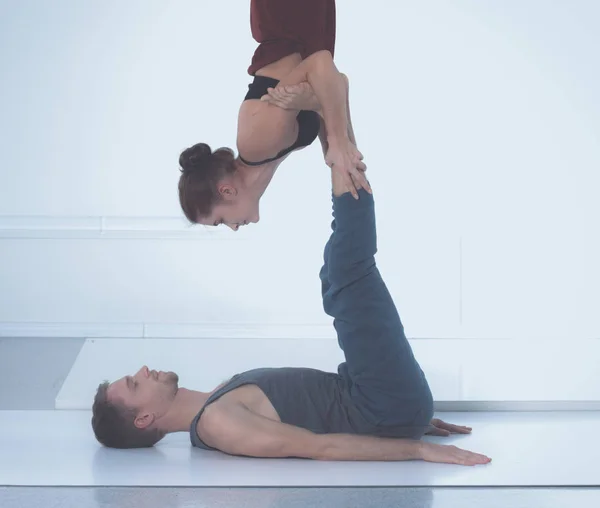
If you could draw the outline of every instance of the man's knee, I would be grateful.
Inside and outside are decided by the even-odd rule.
[[[323,308],[326,314],[346,320],[351,317],[357,321],[361,316],[355,315],[356,305],[354,302],[358,302],[360,298],[369,298],[364,294],[359,294],[358,288],[353,283],[355,280],[351,278],[346,278],[341,285],[340,280],[331,276],[331,272],[329,272],[326,281],[322,279],[322,292]]]
[[[329,282],[340,291],[351,286],[357,282],[370,276],[377,276],[375,259],[371,258],[351,264],[342,264],[330,263],[328,272]]]
[[[377,400],[371,400],[367,405],[363,406],[365,415],[370,422],[378,428],[396,430],[405,428],[408,433],[417,431],[428,426],[434,414],[433,399],[431,392],[427,384],[418,391],[407,397],[407,393],[395,393],[391,392],[385,395],[380,395]]]

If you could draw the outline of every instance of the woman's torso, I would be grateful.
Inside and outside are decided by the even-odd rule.
[[[280,80],[288,74],[302,62],[302,59],[300,53],[295,53],[285,57],[262,68],[257,71],[255,75],[261,76],[265,76]]]
[[[298,123],[295,115],[290,115],[288,111],[277,108],[257,99],[243,100],[239,111],[238,120],[238,151],[243,158],[245,149],[250,143],[252,147],[252,154],[251,159],[260,161],[272,158],[281,151],[286,149],[294,144],[298,137],[299,131]],[[280,80],[288,74],[303,61],[299,53],[293,53],[258,70],[255,76],[263,76]],[[290,154],[286,155],[264,165],[274,169],[279,166]],[[256,129],[257,121],[257,115],[266,115],[260,127]]]

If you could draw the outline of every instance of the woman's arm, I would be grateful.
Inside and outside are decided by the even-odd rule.
[[[309,56],[279,81],[278,88],[293,85],[308,83],[316,96],[321,107],[320,113],[328,127],[323,134],[329,147],[330,142],[341,146],[348,138],[348,121],[346,112],[347,100],[347,89],[345,81],[333,63],[333,59],[329,51],[319,51]],[[297,134],[297,125],[295,111],[276,107],[271,104],[263,104],[245,100],[240,109],[238,124],[237,146],[240,153],[249,160],[261,160],[273,156],[283,148],[292,144]]]
[[[279,85],[275,88],[270,88],[267,94],[262,97],[261,100],[285,110],[300,111],[313,111],[319,114],[321,118],[321,125],[319,137],[323,150],[324,157],[326,155],[329,147],[327,129],[324,119],[321,105],[312,88],[308,82],[304,82],[296,85]],[[342,73],[341,75],[344,80],[346,87],[346,112],[348,120],[348,137],[351,143],[357,145],[353,128],[350,111],[349,96],[349,81],[346,75]]]
[[[350,111],[349,96],[349,82],[348,78],[345,74],[341,74],[345,82],[346,88],[346,106],[348,125],[348,135],[350,142],[357,146],[355,135],[353,129]]]
[[[322,113],[327,129],[328,150],[325,157],[326,163],[342,176],[349,190],[355,199],[359,198],[358,189],[363,188],[368,192],[372,192],[370,186],[361,169],[364,165],[362,161],[363,157],[354,144],[350,141],[348,133],[347,96],[347,83],[335,66],[331,53],[327,51],[318,51],[307,58],[278,83],[282,86],[297,84],[306,81],[311,85],[322,107]]]
[[[280,80],[278,87],[282,87],[299,84],[306,81],[310,84],[321,105],[323,117],[327,126],[327,139],[344,141],[348,139],[347,94],[347,82],[337,68],[329,51],[324,50],[312,54],[304,60],[286,76]]]
[[[349,100],[349,81],[346,75],[342,73],[342,76],[345,82],[346,86],[346,111],[348,122],[347,127],[347,131],[348,137],[351,143],[357,146],[351,118]],[[319,105],[319,110],[316,111],[321,115],[321,128],[319,133],[319,137],[322,147],[324,156],[326,156],[329,148],[329,144],[327,138],[327,128],[321,110],[320,103]]]

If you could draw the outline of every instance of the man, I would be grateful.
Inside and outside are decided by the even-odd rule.
[[[358,201],[353,198],[341,176],[332,170],[333,212],[332,233],[324,249],[324,263],[320,273],[324,309],[333,319],[345,360],[339,365],[337,374],[302,368],[257,369],[238,374],[209,393],[179,388],[176,373],[151,371],[146,367],[113,383],[100,385],[94,404],[92,423],[97,439],[106,446],[122,448],[152,446],[170,432],[190,431],[192,446],[219,450],[227,454],[256,457],[294,457],[321,460],[392,461],[413,460],[470,465],[490,463],[489,457],[452,447],[420,441],[423,434],[446,435],[452,433],[469,434],[471,429],[433,419],[433,400],[426,378],[414,357],[395,306],[375,263],[376,231],[373,196],[361,189]]]

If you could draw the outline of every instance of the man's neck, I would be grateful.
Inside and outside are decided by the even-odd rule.
[[[159,424],[161,429],[168,433],[188,431],[194,418],[207,401],[211,394],[180,387],[167,414],[161,418]]]

